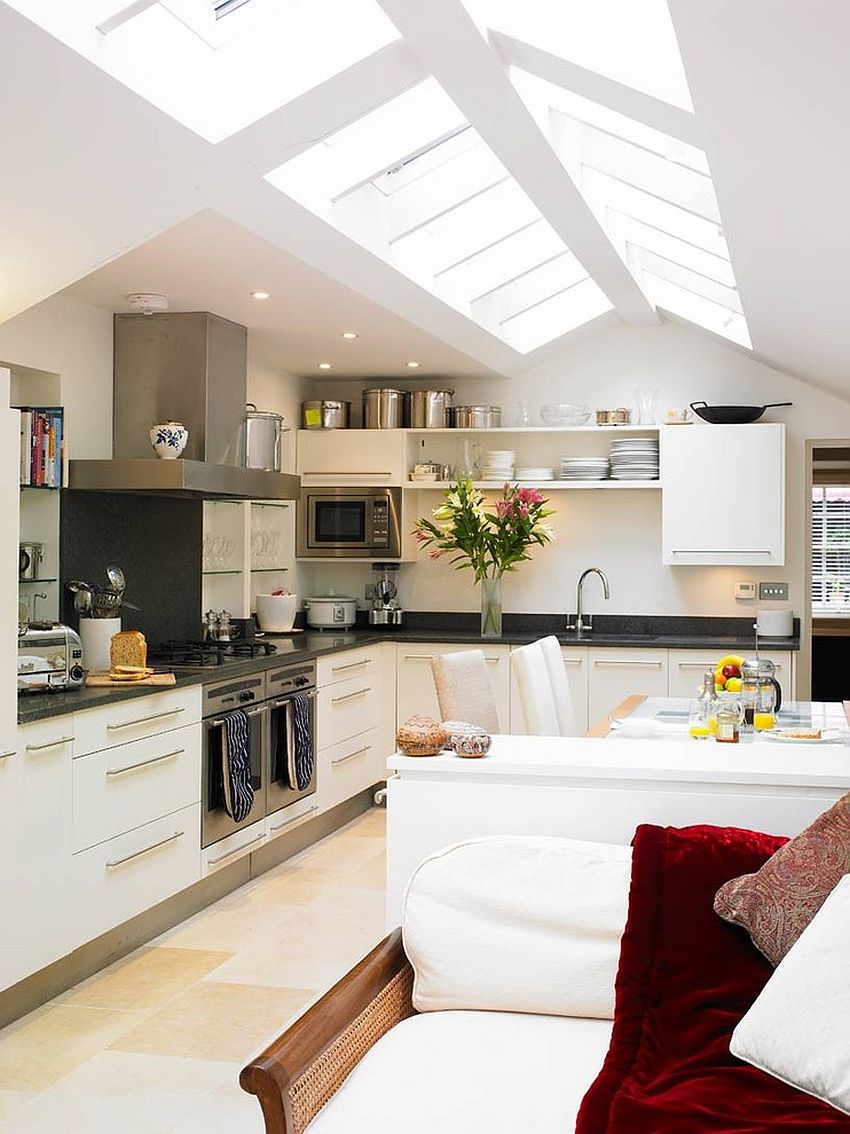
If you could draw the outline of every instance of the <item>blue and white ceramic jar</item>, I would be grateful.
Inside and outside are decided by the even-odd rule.
[[[180,422],[170,421],[155,424],[149,434],[151,444],[158,457],[162,459],[177,459],[185,448],[189,435],[188,429]]]

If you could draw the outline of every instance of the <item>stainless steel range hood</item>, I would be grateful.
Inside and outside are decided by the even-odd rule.
[[[113,460],[71,460],[68,479],[72,489],[143,494],[162,494],[203,499],[297,500],[301,484],[297,476],[244,467],[244,423],[247,394],[247,332],[244,327],[206,312],[144,315],[115,315],[114,328]],[[154,422],[181,421],[190,431],[182,459],[166,460],[157,458],[149,445],[149,431]]]

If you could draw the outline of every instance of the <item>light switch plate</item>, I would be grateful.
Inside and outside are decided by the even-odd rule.
[[[787,601],[789,596],[789,590],[787,582],[760,582],[758,589],[758,596],[760,600],[781,601]]]
[[[742,600],[755,600],[757,593],[757,586],[756,581],[739,581],[735,583],[734,598]]]

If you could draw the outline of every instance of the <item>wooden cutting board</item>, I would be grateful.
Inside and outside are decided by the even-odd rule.
[[[110,676],[108,671],[92,671],[86,676],[85,683],[86,687],[95,687],[134,688],[140,686],[173,686],[176,682],[175,674],[170,672],[153,674],[140,680],[128,681],[113,680]]]

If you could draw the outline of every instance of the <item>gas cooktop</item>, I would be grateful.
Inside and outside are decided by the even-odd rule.
[[[148,652],[148,660],[155,665],[167,665],[173,668],[215,668],[232,661],[270,656],[277,652],[274,643],[253,639],[240,639],[235,641],[208,641],[174,640],[150,646]]]

